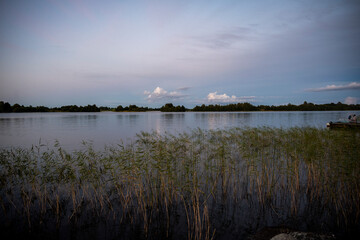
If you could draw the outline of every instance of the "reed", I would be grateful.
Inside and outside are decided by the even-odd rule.
[[[76,232],[91,231],[97,227],[104,232],[112,232],[107,238],[154,238],[209,239],[223,237],[245,236],[267,225],[286,225],[290,227],[311,228],[323,231],[334,231],[341,236],[359,231],[360,199],[360,133],[351,131],[330,131],[323,129],[307,128],[276,129],[272,128],[253,128],[204,131],[198,128],[191,132],[174,135],[140,132],[131,144],[107,147],[97,152],[88,142],[80,150],[69,153],[62,149],[59,142],[52,147],[40,145],[29,148],[0,149],[0,212],[1,230],[8,232],[18,231],[29,234],[37,234],[59,232],[69,229]]]

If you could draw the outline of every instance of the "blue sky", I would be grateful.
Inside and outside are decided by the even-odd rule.
[[[38,0],[0,0],[0,100],[27,105],[58,106],[72,104],[82,105],[93,104],[108,106],[127,105],[132,104],[155,107],[170,102],[190,107],[201,104],[248,102],[258,105],[300,104],[305,101],[317,103],[341,102],[346,103],[360,103],[360,11],[360,0],[288,0],[178,1],[134,1]]]

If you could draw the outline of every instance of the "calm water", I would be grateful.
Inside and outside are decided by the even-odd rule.
[[[310,126],[320,128],[325,128],[327,122],[345,118],[350,114],[355,114],[360,115],[360,111],[347,112],[345,111],[331,111],[327,112],[211,112],[203,113],[198,112],[176,113],[147,112],[141,113],[118,113],[112,112],[90,113],[5,113],[0,114],[0,147],[5,148],[16,146],[27,147],[40,144],[39,142],[52,146],[57,139],[63,147],[69,150],[73,150],[81,146],[83,140],[92,142],[95,148],[101,148],[105,145],[112,145],[122,142],[131,142],[134,137],[141,131],[154,131],[160,133],[168,132],[173,133],[188,131],[195,128],[200,128],[205,130],[212,129],[225,129],[233,127],[259,127],[264,126],[288,128],[295,127]]]

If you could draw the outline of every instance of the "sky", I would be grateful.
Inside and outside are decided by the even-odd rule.
[[[168,103],[190,107],[203,104],[222,104],[248,102],[254,105],[265,105],[300,104],[305,101],[319,104],[337,102],[352,104],[360,104],[360,1],[356,0],[204,0],[158,1],[114,0],[0,0],[0,101],[37,106],[41,105],[52,107],[67,105],[82,105],[93,104],[112,107],[133,104],[140,106],[158,107]]]

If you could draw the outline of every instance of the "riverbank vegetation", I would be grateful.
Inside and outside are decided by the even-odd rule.
[[[355,110],[360,110],[360,104],[355,104],[349,105],[338,102],[337,104],[333,103],[327,104],[316,104],[304,102],[303,104],[297,105],[290,104],[286,105],[274,106],[261,105],[255,106],[249,103],[242,103],[222,105],[217,104],[215,105],[212,104],[208,105],[203,104],[190,109],[184,107],[183,105],[175,106],[171,103],[167,103],[160,108],[140,107],[136,105],[131,105],[124,107],[120,105],[114,108],[104,106],[98,107],[95,105],[82,106],[72,105],[50,108],[43,106],[39,106],[35,107],[31,106],[26,106],[17,104],[11,105],[7,102],[0,101],[0,113],[19,112],[97,112],[104,111],[127,112],[142,112],[151,111],[174,112],[196,111],[197,112],[204,111],[208,112],[219,111],[333,111],[346,110],[350,111]]]
[[[274,128],[248,128],[240,129],[203,131],[199,129],[175,135],[140,132],[132,143],[109,146],[98,152],[87,142],[75,152],[66,152],[58,142],[53,146],[37,145],[30,148],[0,149],[0,231],[14,237],[80,238],[128,239],[242,239],[266,226],[284,226],[301,231],[332,232],[339,238],[349,239],[360,232],[360,160],[360,136],[358,131],[329,131],[325,129],[307,128],[278,129]]]

